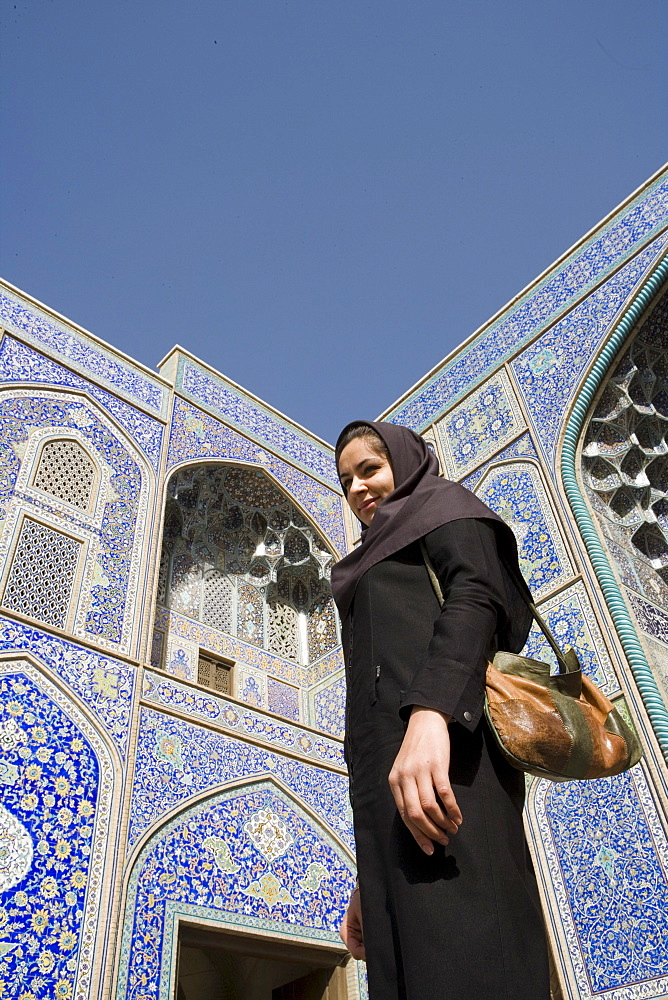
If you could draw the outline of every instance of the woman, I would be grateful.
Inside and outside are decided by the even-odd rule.
[[[359,877],[340,933],[355,958],[366,958],[371,1000],[549,1000],[547,952],[536,886],[523,831],[524,777],[499,755],[483,717],[486,664],[497,648],[520,652],[532,622],[527,606],[504,565],[518,566],[512,530],[469,491],[438,476],[438,461],[418,435],[399,425],[357,421],[345,427],[335,447],[339,476],[348,503],[363,525],[362,543],[333,569],[332,587],[342,621],[347,678],[346,755],[350,775]],[[430,582],[422,545],[438,576],[445,598],[442,609]]]

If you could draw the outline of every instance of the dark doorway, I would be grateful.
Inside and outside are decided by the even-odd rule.
[[[183,924],[180,929],[176,1000],[348,1000],[345,971],[341,964],[347,955],[344,950],[334,952],[320,948],[287,943],[270,938],[252,937],[239,933],[218,932]]]

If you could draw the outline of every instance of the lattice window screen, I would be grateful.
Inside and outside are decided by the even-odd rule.
[[[57,440],[49,442],[44,446],[33,481],[33,486],[84,511],[89,509],[95,478],[95,467],[85,450],[74,440]]]
[[[299,621],[298,612],[288,605],[278,602],[270,602],[268,606],[268,644],[271,651],[288,659],[299,661]]]
[[[25,519],[21,531],[5,590],[3,601],[4,607],[51,625],[61,628],[66,626],[67,616],[78,559],[82,543],[29,519]]]
[[[198,665],[198,683],[204,686],[211,688],[221,694],[230,694],[231,667],[217,662],[206,657],[199,656]]]
[[[205,577],[203,590],[202,611],[202,622],[232,634],[234,621],[233,610],[233,601],[234,587],[231,581],[220,571],[214,570]]]

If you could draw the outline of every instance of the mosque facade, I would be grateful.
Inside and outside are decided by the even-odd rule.
[[[153,373],[4,282],[0,288],[0,995],[13,1000],[233,1000],[364,1000],[364,966],[346,959],[336,931],[355,878],[354,847],[343,757],[344,685],[338,622],[329,587],[330,566],[354,544],[355,530],[342,501],[330,446],[177,346]],[[668,168],[655,176],[382,416],[420,432],[437,453],[446,476],[466,485],[513,526],[523,569],[547,623],[641,735],[646,755],[630,772],[611,779],[557,784],[530,778],[525,819],[554,957],[554,1000],[652,1000],[668,994]],[[543,634],[532,630],[528,655],[551,659]]]

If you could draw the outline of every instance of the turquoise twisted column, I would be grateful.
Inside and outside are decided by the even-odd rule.
[[[593,520],[578,484],[576,473],[576,461],[577,445],[592,401],[615,357],[643,313],[668,277],[668,254],[655,266],[622,316],[596,362],[578,397],[566,427],[561,462],[561,474],[567,496],[609,610],[653,728],[666,760],[668,763],[668,712],[638,638],[636,629],[611,568],[607,555],[594,526]]]

